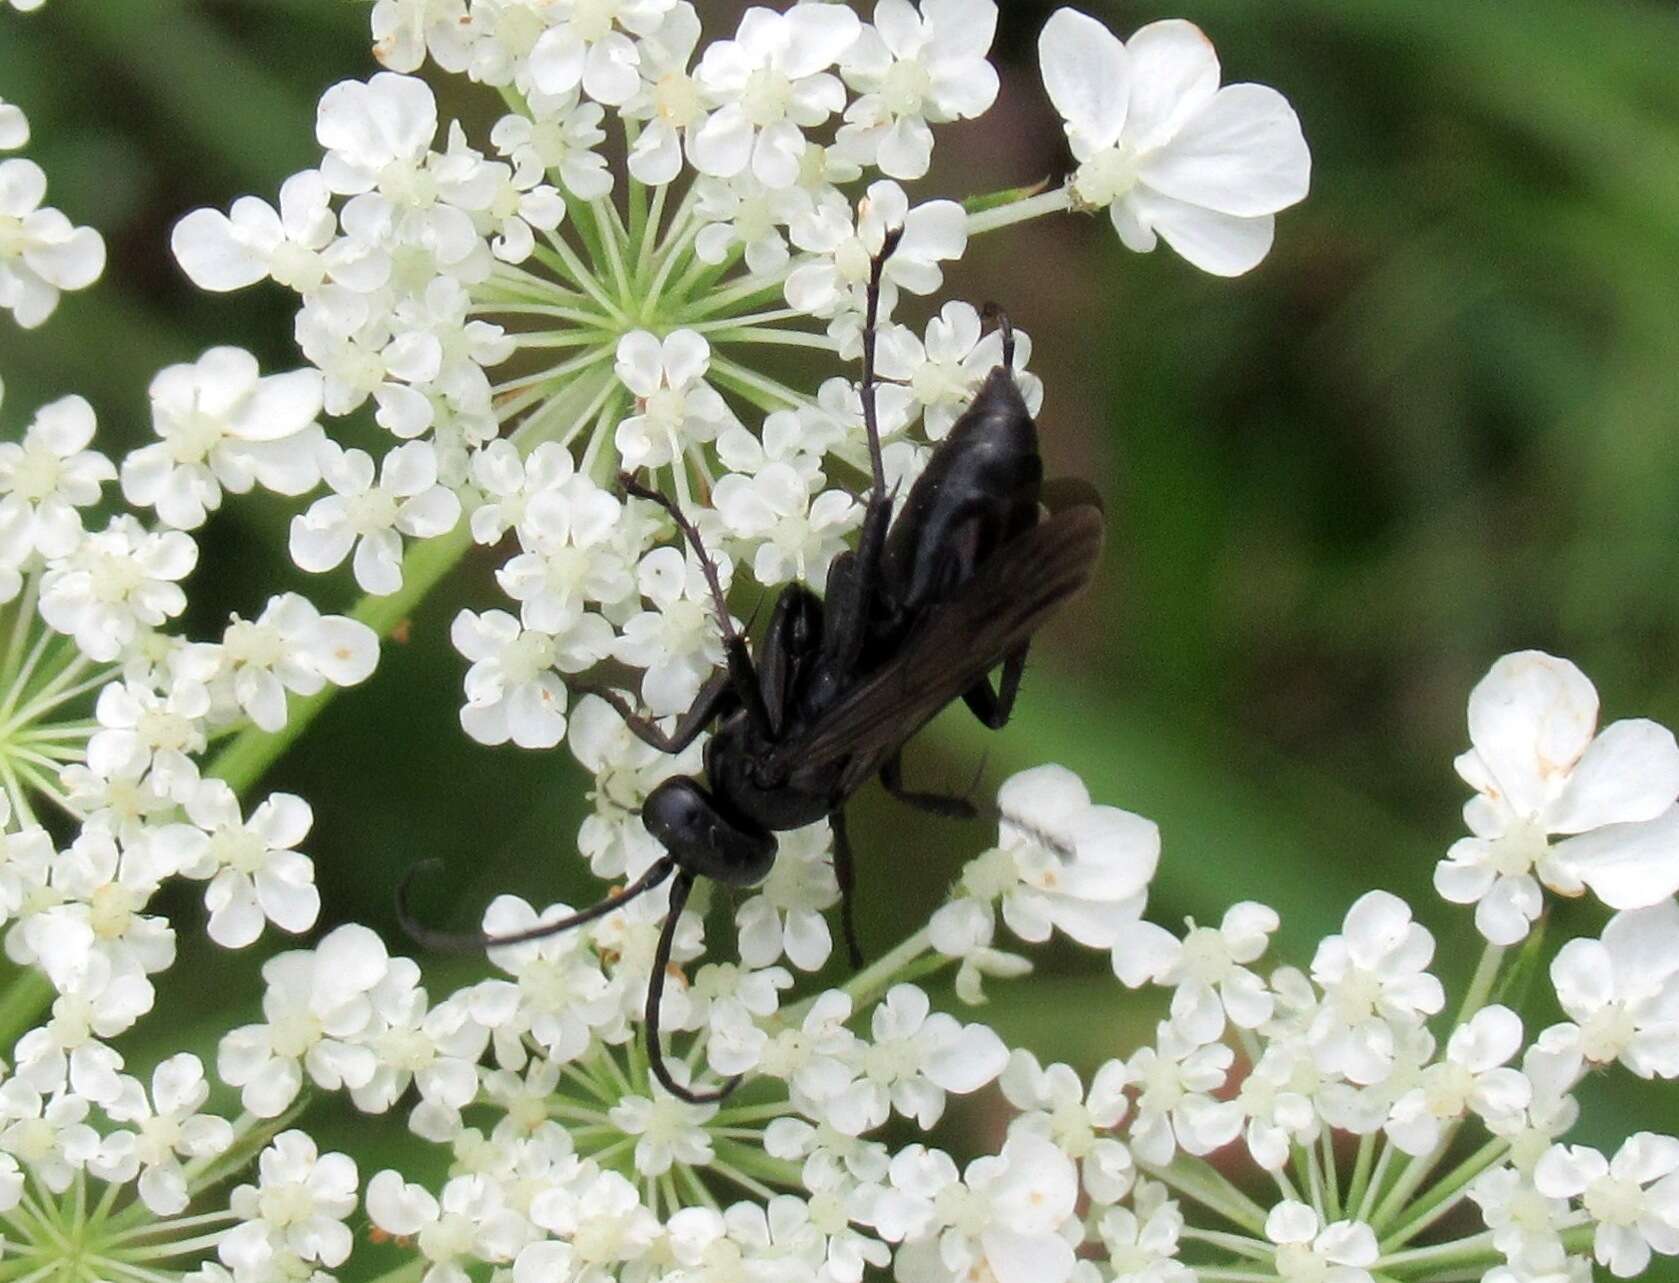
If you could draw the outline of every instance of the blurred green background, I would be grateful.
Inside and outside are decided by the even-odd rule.
[[[1277,247],[1261,269],[1234,283],[1204,277],[1166,251],[1130,256],[1104,221],[1064,218],[982,237],[947,283],[949,296],[1000,300],[1037,341],[1033,365],[1049,385],[1043,437],[1052,472],[1088,475],[1108,497],[1111,537],[1100,586],[1041,637],[1015,724],[991,736],[957,710],[910,757],[914,782],[961,787],[984,759],[988,781],[1045,759],[1072,766],[1098,797],[1159,821],[1166,849],[1152,910],[1161,920],[1214,919],[1233,898],[1262,897],[1285,911],[1284,952],[1300,963],[1360,891],[1379,884],[1408,895],[1441,938],[1444,969],[1461,977],[1474,962],[1467,916],[1429,896],[1431,865],[1459,833],[1464,788],[1452,772],[1468,690],[1499,653],[1537,645],[1574,658],[1600,686],[1606,716],[1679,716],[1679,17],[1669,2],[1465,5],[1452,0],[1180,0],[1171,6],[1087,3],[1122,34],[1168,13],[1197,20],[1220,48],[1226,79],[1269,82],[1296,104],[1315,156],[1311,198],[1279,218]],[[273,287],[213,297],[194,293],[166,252],[169,227],[190,208],[263,193],[315,159],[313,103],[329,83],[369,73],[365,5],[339,0],[54,0],[36,16],[0,15],[0,95],[29,111],[54,204],[105,232],[112,256],[105,278],[32,334],[0,323],[4,433],[15,437],[38,403],[77,390],[95,402],[110,452],[144,439],[150,373],[220,342],[250,346],[271,370],[295,365],[287,296]],[[477,554],[426,604],[369,685],[340,698],[266,783],[309,797],[327,922],[369,920],[396,941],[391,892],[403,869],[427,855],[450,861],[427,895],[432,910],[460,927],[498,890],[578,900],[592,885],[572,847],[588,781],[565,755],[473,746],[456,724],[463,664],[446,645],[455,610],[498,603],[488,554]],[[925,195],[971,194],[1059,174],[1065,145],[1036,78],[1035,38],[1052,4],[1002,0],[1003,98],[984,122],[945,129]],[[929,915],[962,859],[987,845],[987,832],[906,814],[872,792],[855,809],[864,944],[876,955]],[[997,987],[990,1017],[1014,1039],[1084,1063],[1132,1045],[1137,1002],[1118,991],[1100,957],[1053,951],[1033,986]],[[208,527],[191,624],[202,633],[287,586],[340,609],[353,599],[347,573],[315,580],[285,565],[285,504],[237,501]],[[258,992],[248,976],[268,942],[240,960],[194,948],[166,989],[171,1047],[209,1043]],[[446,113],[484,120],[486,90],[437,81]],[[725,31],[739,5],[701,3],[713,31]]]

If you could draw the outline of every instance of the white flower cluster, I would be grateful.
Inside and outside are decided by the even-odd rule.
[[[859,392],[842,374],[811,395],[753,368],[764,348],[795,346],[852,359],[860,350],[865,281],[888,228],[903,232],[886,269],[880,410],[891,484],[910,481],[1002,355],[973,306],[950,302],[922,331],[891,318],[901,296],[932,294],[974,230],[1057,209],[1113,203],[1130,243],[1153,226],[1203,267],[1242,270],[1213,245],[1231,224],[1248,267],[1262,256],[1274,212],[1304,196],[1309,160],[1292,112],[1275,92],[1242,85],[1220,91],[1212,48],[1189,24],[1156,24],[1104,62],[1058,34],[1091,21],[1064,10],[1045,33],[1044,72],[1084,167],[1048,203],[1018,202],[972,217],[954,200],[913,201],[900,184],[928,172],[935,124],[979,116],[994,104],[999,79],[987,59],[997,20],[996,0],[881,0],[867,22],[846,5],[814,2],[748,10],[733,38],[707,40],[689,0],[379,0],[372,13],[376,55],[391,71],[331,87],[317,110],[321,165],[287,179],[274,206],[255,196],[188,215],[174,230],[175,255],[200,286],[229,291],[268,278],[298,294],[297,340],[319,373],[325,413],[345,416],[366,403],[393,440],[381,458],[312,441],[306,429],[256,442],[232,426],[223,435],[250,477],[291,494],[323,480],[331,491],[294,520],[290,550],[300,568],[325,572],[348,560],[365,592],[400,592],[405,544],[468,526],[479,543],[509,543],[496,578],[517,608],[463,613],[454,640],[470,663],[462,723],[480,741],[550,748],[566,735],[567,679],[609,658],[640,670],[641,700],[655,717],[683,710],[722,653],[697,567],[665,523],[614,494],[617,471],[657,470],[718,551],[766,587],[797,579],[818,587],[862,517],[853,495],[865,457]],[[219,496],[178,431],[169,444],[200,467],[165,476],[166,450],[137,466],[130,497],[186,520]],[[479,147],[414,74],[426,64],[500,90],[506,108]],[[1134,159],[1135,182],[1123,179],[1110,152]],[[624,172],[606,158],[621,133]],[[1023,377],[1034,410],[1042,388]]]

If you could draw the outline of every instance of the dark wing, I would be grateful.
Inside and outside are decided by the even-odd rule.
[[[896,653],[852,692],[829,708],[807,732],[778,745],[765,764],[767,774],[820,788],[834,780],[833,764],[845,761],[839,784],[840,796],[850,796],[878,771],[883,762],[948,704],[1030,640],[1059,606],[1088,586],[1100,554],[1103,529],[1101,510],[1084,504],[1059,512],[998,550],[953,597],[930,608]]]

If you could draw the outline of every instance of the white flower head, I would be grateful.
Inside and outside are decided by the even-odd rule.
[[[997,72],[986,59],[995,33],[998,12],[995,0],[923,0],[919,13],[909,0],[880,0],[875,9],[873,26],[866,26],[842,62],[842,76],[862,95],[848,107],[836,143],[843,152],[893,178],[911,180],[923,177],[929,168],[933,139],[929,124],[980,116],[994,103],[999,87]]]
[[[1679,1078],[1679,904],[1670,898],[1649,908],[1622,912],[1612,918],[1599,940],[1575,939],[1565,943],[1551,963],[1550,974],[1560,1004],[1574,1023],[1554,1026],[1543,1033],[1539,1044],[1550,1054],[1565,1054],[1597,1066],[1617,1060],[1640,1077]]]
[[[1276,1267],[1279,1278],[1305,1283],[1373,1283],[1368,1267],[1378,1259],[1379,1250],[1373,1229],[1364,1222],[1345,1220],[1324,1226],[1311,1206],[1288,1199],[1272,1208],[1265,1221],[1266,1236],[1277,1246]]]
[[[624,335],[618,344],[616,368],[619,379],[636,397],[637,414],[625,419],[617,428],[616,443],[627,471],[663,467],[683,458],[692,446],[706,444],[737,421],[720,394],[705,381],[710,362],[710,344],[697,332],[680,328],[661,340],[645,329]]]
[[[1641,1131],[1628,1138],[1610,1160],[1591,1147],[1556,1145],[1544,1155],[1534,1171],[1534,1187],[1546,1197],[1578,1199],[1595,1226],[1594,1253],[1597,1261],[1618,1278],[1641,1276],[1649,1266],[1652,1253],[1679,1255],[1679,1139]]]
[[[1126,247],[1149,252],[1161,237],[1194,266],[1218,275],[1235,276],[1256,267],[1272,246],[1273,216],[1306,196],[1311,160],[1296,115],[1282,95],[1264,85],[1242,84],[1219,87],[1220,67],[1212,45],[1197,27],[1183,20],[1150,23],[1123,43],[1099,22],[1069,8],[1052,14],[1042,33],[1039,48],[1044,84],[1065,126],[1078,167],[1069,184],[1078,202],[1092,209],[1106,208]]]
[[[1373,891],[1360,898],[1347,912],[1342,934],[1321,941],[1312,964],[1312,977],[1324,990],[1324,999],[1313,1020],[1309,1035],[1320,1066],[1325,1072],[1340,1073],[1360,1085],[1379,1082],[1393,1066],[1399,1030],[1415,1026],[1444,1006],[1444,992],[1439,980],[1426,970],[1433,957],[1434,941],[1429,931],[1413,921],[1408,904],[1388,892]]]
[[[140,639],[144,630],[154,629],[186,608],[186,595],[177,582],[191,572],[197,562],[197,547],[191,537],[178,531],[147,532],[133,516],[114,516],[105,530],[86,535],[67,555],[52,562],[42,582],[40,612],[53,628],[75,637],[78,647],[93,660],[112,661]]]
[[[1670,731],[1647,720],[1620,720],[1597,733],[1598,695],[1575,665],[1535,650],[1502,657],[1470,695],[1469,708],[1470,751],[1457,758],[1457,772],[1478,791],[1463,813],[1474,836],[1457,841],[1435,872],[1435,887],[1448,901],[1476,904],[1476,924],[1494,944],[1511,944],[1523,938],[1542,907],[1541,884],[1568,896],[1589,888],[1614,909],[1635,909],[1653,905],[1679,891],[1679,747]]]
[[[727,178],[749,169],[769,187],[784,188],[796,183],[807,144],[803,130],[819,126],[844,106],[845,88],[830,71],[858,38],[862,23],[847,6],[802,3],[782,14],[767,8],[752,8],[744,15],[734,40],[713,42],[705,51],[694,77],[703,94],[719,105],[701,125],[688,134],[689,159],[701,173]]]
[[[415,440],[388,451],[376,474],[372,457],[357,449],[342,450],[328,442],[322,451],[322,473],[333,492],[293,519],[290,537],[291,556],[300,568],[317,573],[335,568],[354,550],[353,564],[357,583],[367,592],[388,595],[402,588],[402,535],[425,539],[448,532],[460,518],[461,504],[454,492],[438,482],[438,459],[432,444]]]
[[[123,462],[123,492],[130,503],[154,508],[165,522],[180,529],[195,529],[220,505],[223,489],[242,494],[258,484],[283,495],[301,495],[318,483],[321,430],[314,421],[321,408],[321,378],[315,369],[261,377],[255,358],[240,348],[222,347],[209,350],[195,364],[169,366],[154,377],[149,389],[154,430],[161,440],[130,453]]]
[[[0,542],[6,549],[0,560],[15,566],[35,554],[43,558],[61,558],[73,552],[83,537],[83,524],[79,510],[99,502],[102,484],[116,478],[116,469],[104,454],[89,448],[96,429],[95,411],[83,397],[70,395],[40,408],[19,442],[0,442]]]

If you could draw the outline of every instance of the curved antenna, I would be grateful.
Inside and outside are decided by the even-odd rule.
[[[983,311],[983,317],[997,321],[1003,342],[1003,353],[1002,366],[1012,372],[1015,358],[1015,338],[1013,325],[1007,313],[996,302],[986,302]]]
[[[734,1076],[715,1091],[697,1092],[675,1081],[665,1062],[659,1038],[659,1015],[666,977],[670,964],[678,922],[694,883],[694,875],[685,870],[678,872],[672,884],[668,912],[661,929],[647,992],[644,1018],[649,1056],[649,1067],[655,1079],[672,1095],[691,1104],[717,1103],[732,1094],[742,1081],[743,1075]]]
[[[443,861],[436,859],[421,861],[407,871],[397,889],[397,909],[399,922],[405,934],[425,948],[442,952],[466,953],[543,939],[606,916],[664,882],[676,868],[675,861],[667,858],[656,862],[640,877],[619,892],[588,908],[564,918],[544,923],[524,931],[498,936],[481,932],[453,933],[439,931],[423,924],[414,916],[408,899],[411,886],[420,870],[441,866]]]

